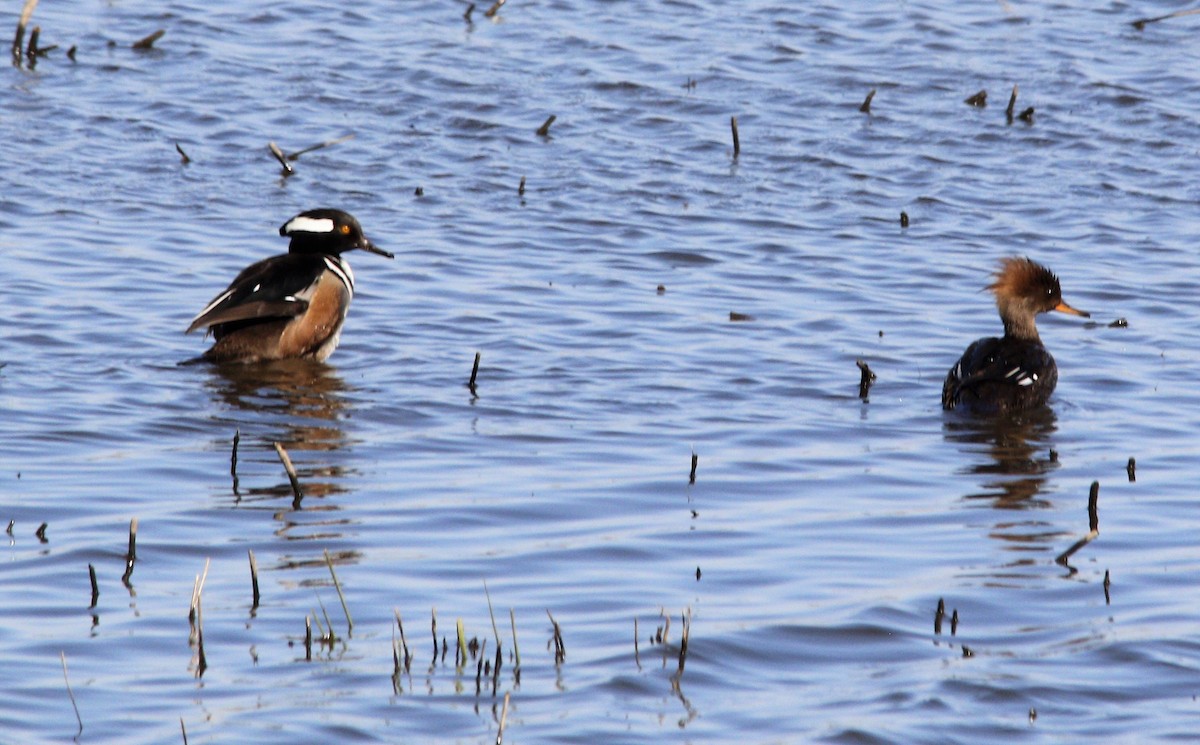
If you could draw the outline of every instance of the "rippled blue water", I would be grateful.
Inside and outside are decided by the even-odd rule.
[[[86,741],[159,742],[206,742],[494,742],[508,693],[507,742],[763,741],[916,742],[1163,740],[1194,737],[1199,652],[1195,515],[1199,265],[1194,249],[1200,80],[1195,15],[1134,29],[1129,21],[1174,10],[1171,4],[778,3],[509,1],[492,20],[462,4],[303,3],[40,4],[41,45],[59,44],[35,66],[0,69],[0,246],[7,274],[0,308],[0,519],[14,521],[0,578],[0,728],[7,742],[61,742],[77,732],[59,655],[65,655]],[[275,230],[297,211],[325,204],[350,210],[397,261],[351,254],[359,288],[340,348],[328,363],[244,371],[176,366],[206,347],[181,329],[243,265],[285,249]],[[1005,426],[942,414],[941,377],[967,343],[1000,327],[984,285],[1000,256],[1025,253],[1057,271],[1067,299],[1094,319],[1044,318],[1040,329],[1062,372],[1048,411]],[[498,634],[504,659],[495,686],[453,661],[457,620],[492,660]],[[1060,567],[1053,558],[1088,532],[1087,495],[1099,480],[1099,536]],[[197,577],[211,559],[203,592],[203,674],[187,618]],[[305,616],[331,620],[339,639],[304,656]],[[301,156],[285,179],[266,142],[289,152],[350,134],[353,139]],[[409,673],[392,680],[396,610],[414,658]],[[306,495],[297,508],[272,443],[290,451]],[[140,523],[130,587],[122,582],[130,519]],[[1006,122],[1004,108],[1014,85],[1033,122]],[[323,553],[331,553],[354,625],[350,634]],[[859,400],[857,358],[879,374],[866,402]],[[252,609],[247,550],[259,563],[262,604]],[[560,625],[567,657],[556,666],[548,611]],[[431,617],[451,650],[432,659]],[[167,33],[147,52],[130,45],[160,27]],[[683,617],[692,619],[683,670],[679,665]],[[90,609],[89,563],[97,570],[100,600]],[[477,397],[463,385],[480,351]],[[734,159],[729,117],[738,117],[741,151]],[[962,102],[986,88],[986,109]]]

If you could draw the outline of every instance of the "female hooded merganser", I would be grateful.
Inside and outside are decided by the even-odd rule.
[[[217,341],[200,359],[213,362],[254,362],[299,357],[324,362],[337,346],[354,288],[353,272],[341,253],[358,248],[390,258],[394,255],[375,246],[364,234],[356,218],[342,210],[318,209],[300,213],[280,227],[279,235],[290,237],[289,253],[258,261],[240,272],[227,289],[211,301],[190,324],[186,333],[205,327]]]
[[[1049,269],[1027,258],[1003,258],[995,280],[988,288],[994,293],[1005,331],[1002,338],[983,338],[971,344],[947,375],[942,391],[942,406],[948,411],[960,406],[977,413],[1005,413],[1022,411],[1043,405],[1056,387],[1058,374],[1056,362],[1040,341],[1034,317],[1041,312],[1058,311],[1089,318],[1088,313],[1075,309],[1062,300],[1059,280]]]

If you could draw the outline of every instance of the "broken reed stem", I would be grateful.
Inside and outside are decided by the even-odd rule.
[[[934,621],[934,631],[935,635],[940,635],[942,632],[942,626],[945,614],[945,604],[943,598],[939,598]]]
[[[278,146],[272,141],[268,142],[268,147],[270,151],[282,167],[285,175],[290,175],[295,172],[289,163],[286,156]]]
[[[512,631],[514,649],[515,665],[515,671],[519,673],[520,666],[520,661],[519,648],[517,640],[517,634],[515,622],[515,612],[510,607],[510,620]]]
[[[88,566],[92,595],[91,596],[91,603],[89,608],[95,608],[98,603],[99,592],[96,573],[93,565],[89,563]]]
[[[438,655],[438,643],[436,631],[436,607],[431,609],[431,630],[433,642],[433,652],[431,664],[436,664]]]
[[[62,664],[64,679],[69,698],[72,704],[79,726],[78,732],[82,733],[83,729],[83,725],[76,701],[69,681],[67,663],[65,656],[65,651],[60,651],[60,656]]]
[[[260,602],[260,591],[258,579],[258,570],[256,560],[252,550],[248,549],[248,555],[252,585],[252,609],[258,608]]]
[[[635,655],[635,662],[639,670],[641,669],[640,660],[638,619],[635,615],[634,620],[634,633]]]
[[[192,609],[197,647],[197,677],[201,677],[206,669],[207,665],[204,647],[202,621],[202,592],[211,563],[211,558],[206,558],[203,574],[198,575],[194,588]]]
[[[476,381],[481,358],[481,352],[477,351],[474,358],[473,366],[467,386],[474,396],[476,393]],[[524,182],[522,178],[522,185]]]
[[[737,117],[732,115],[730,120],[731,126],[733,145],[733,158],[738,159],[740,152],[740,142],[738,130]]]
[[[501,641],[499,636],[494,614],[492,603],[490,597],[490,593],[487,586],[486,580],[482,580],[489,609],[489,614],[493,628],[494,635],[497,646],[499,647]]]
[[[1013,120],[1014,113],[1018,92],[1018,88],[1017,84],[1014,84],[1013,88],[1006,111],[1006,116],[1007,122],[1011,124]]]
[[[1192,9],[1179,11],[1162,16],[1150,18],[1141,19],[1131,22],[1131,25],[1140,30],[1144,29],[1145,25],[1152,23],[1170,19],[1176,17],[1200,13],[1200,8],[1196,9]]]
[[[236,480],[237,476],[238,449],[240,441],[240,429],[235,429],[235,434],[232,441],[231,459],[230,472],[232,477]]]
[[[509,706],[511,691],[505,693],[503,705],[496,741],[496,745],[502,745],[503,739],[503,734],[506,722]]]
[[[1055,559],[1056,563],[1068,567],[1067,561],[1072,555],[1093,540],[1098,537],[1098,498],[1099,484],[1096,480],[1090,487],[1088,508],[1089,520],[1089,533],[1079,540]]]
[[[324,549],[324,556],[332,578],[335,588],[343,609],[347,622],[347,637],[352,635],[353,622],[339,581],[335,573],[332,559],[327,549]],[[332,637],[332,627],[330,631]]]
[[[409,668],[411,659],[411,655],[408,649],[405,635],[400,614],[397,608],[393,610],[399,631],[403,658],[403,665],[406,672]]]
[[[129,580],[133,572],[136,560],[136,544],[138,525],[138,518],[133,518],[130,523],[128,547],[126,557],[126,566],[125,571],[122,577],[122,581],[127,587],[129,584]]]
[[[864,101],[859,108],[859,111],[863,113],[870,113],[870,108],[873,98],[876,93],[876,89],[872,88],[868,93]]]
[[[681,615],[681,623],[682,629],[677,671],[675,677],[677,683],[684,671],[690,636],[690,608],[687,612]]]
[[[180,716],[180,723],[183,742],[183,745],[188,745],[188,741],[186,729],[183,718]]]
[[[553,626],[554,631],[553,640],[555,652],[555,662],[556,666],[565,661],[565,645],[562,636],[561,629],[557,621],[553,617],[547,608],[546,610],[547,614]]]
[[[132,44],[132,48],[136,50],[148,50],[152,48],[154,43],[165,35],[165,30],[160,29]]]
[[[1136,462],[1134,457],[1129,457],[1126,468],[1128,479],[1131,483],[1136,481]]]
[[[467,660],[467,654],[464,625],[462,619],[456,619],[457,637],[457,648],[456,652],[459,662],[458,666],[460,670]]]
[[[492,18],[496,16],[500,9],[506,2],[506,0],[495,0],[494,4],[485,13],[485,17]]]
[[[865,401],[868,397],[870,388],[875,381],[877,377],[875,373],[871,371],[867,363],[863,359],[856,360],[856,365],[861,371],[859,390],[859,397]]]
[[[305,651],[305,657],[306,661],[311,661],[312,641],[312,629],[311,624],[312,618],[310,615],[306,615],[305,622],[305,639],[304,643]]]
[[[288,454],[279,442],[275,442],[274,447],[284,467],[292,487],[294,495],[293,509],[298,509],[300,501],[304,498],[296,471]]]
[[[521,176],[518,189],[518,195],[522,197],[525,193],[526,183],[526,176]]]
[[[535,133],[539,136],[544,137],[548,136],[550,127],[556,119],[556,115],[550,115],[538,129]],[[499,7],[498,6],[503,3],[499,3],[495,6],[493,6],[494,9]],[[489,18],[492,11],[488,11]]]
[[[501,673],[502,659],[502,652],[501,645],[497,642],[495,657],[493,664],[492,689],[492,695],[495,696],[498,690],[500,671]]]
[[[178,142],[175,143],[175,148],[181,157],[181,161],[183,165],[187,165],[191,162],[191,158],[186,154]],[[235,445],[235,459],[236,457],[236,443]],[[236,472],[232,475],[236,476]],[[236,458],[234,462],[236,465]]]
[[[467,8],[463,15],[464,20],[469,24],[473,22],[471,18],[472,13],[475,9],[475,3],[470,3]]]
[[[12,55],[14,64],[19,64],[21,60],[25,31],[39,0],[26,0],[21,13],[16,30],[12,47]]]
[[[695,484],[696,473],[698,465],[698,454],[693,450],[691,454],[691,464],[689,478],[689,485]]]
[[[286,155],[287,161],[295,161],[301,156],[308,153],[353,139],[356,135],[352,133],[335,139],[325,141]]]

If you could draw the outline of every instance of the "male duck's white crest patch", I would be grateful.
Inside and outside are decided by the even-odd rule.
[[[330,233],[334,231],[335,225],[333,220],[329,218],[315,218],[303,216],[296,216],[285,224],[283,230],[284,234],[291,234],[296,232],[315,233]]]

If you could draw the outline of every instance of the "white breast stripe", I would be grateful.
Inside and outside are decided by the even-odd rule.
[[[297,216],[284,225],[283,231],[286,235],[295,232],[320,233],[329,233],[334,231],[334,220],[327,218],[314,218],[301,216]]]
[[[338,277],[352,294],[354,289],[354,277],[349,264],[339,257],[331,256],[325,256],[324,259],[327,268]]]

